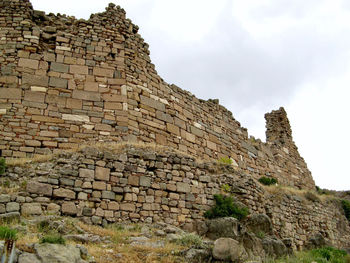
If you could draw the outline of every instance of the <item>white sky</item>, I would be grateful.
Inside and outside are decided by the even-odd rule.
[[[152,60],[161,77],[169,83],[173,83],[203,99],[218,98],[223,105],[233,112],[234,117],[256,137],[265,140],[265,127],[264,113],[285,106],[292,127],[294,140],[312,173],[317,185],[323,188],[342,190],[350,190],[349,170],[347,168],[350,127],[350,87],[350,2],[345,0],[220,0],[216,1],[202,0],[120,0],[113,2],[122,6],[127,11],[127,17],[140,27],[139,32],[150,46]],[[102,12],[111,0],[86,0],[62,1],[31,0],[35,9],[55,13],[63,13],[81,18],[88,18],[91,13]]]

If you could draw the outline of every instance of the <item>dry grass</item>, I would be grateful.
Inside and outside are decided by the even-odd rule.
[[[79,152],[83,151],[86,147],[92,147],[96,148],[101,151],[111,151],[114,153],[121,153],[129,148],[141,149],[146,150],[151,150],[158,153],[172,152],[189,158],[193,158],[197,162],[205,162],[202,160],[198,159],[194,156],[185,152],[166,146],[155,144],[157,143],[134,142],[124,141],[119,142],[88,142],[81,145],[77,148],[62,150],[54,154],[44,155],[37,155],[33,157],[29,158],[6,158],[6,165],[9,167],[24,167],[29,164],[34,163],[41,163],[50,161],[56,156],[62,153],[66,152],[70,153]]]
[[[300,197],[304,201],[308,202],[318,200],[316,201],[324,202],[335,199],[337,198],[333,195],[321,195],[314,191],[304,189],[300,189],[294,188],[289,186],[275,185],[268,186],[262,185],[265,191],[277,197],[281,197],[285,194],[294,195]],[[311,200],[314,199],[316,200]]]

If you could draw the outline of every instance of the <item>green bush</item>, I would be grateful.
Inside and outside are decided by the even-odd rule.
[[[248,208],[239,206],[235,204],[232,197],[220,195],[214,195],[215,205],[214,207],[204,213],[204,216],[209,219],[211,219],[221,217],[232,217],[236,218],[240,220],[244,219],[249,213],[249,212]]]
[[[339,263],[344,262],[345,258],[347,255],[346,251],[333,248],[334,247],[325,247],[323,248],[315,249],[311,251],[311,254],[316,258],[316,262],[318,258],[321,262],[323,258],[324,259],[329,262]]]
[[[193,233],[187,233],[183,235],[182,234],[181,238],[176,240],[176,243],[179,245],[188,247],[190,246],[198,249],[205,248],[205,246],[202,238],[199,236]]]
[[[0,158],[0,175],[4,174],[6,169],[6,162],[4,158]]]
[[[9,240],[16,240],[17,238],[17,230],[9,228],[10,227],[4,226],[0,226],[0,239]]]
[[[45,243],[56,244],[60,244],[65,245],[66,241],[62,236],[58,235],[48,235],[46,236],[45,236],[40,239],[40,243]]]
[[[350,222],[350,202],[347,200],[342,200],[341,203],[346,217]]]
[[[266,177],[264,176],[260,178],[259,179],[258,181],[263,184],[266,185],[273,185],[277,183],[278,182],[277,179],[272,177],[273,178]]]
[[[228,157],[223,157],[219,159],[218,158],[218,163],[221,164],[230,165],[234,162]]]

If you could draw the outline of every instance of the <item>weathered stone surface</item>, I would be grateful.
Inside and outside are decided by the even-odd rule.
[[[13,88],[0,88],[0,99],[21,99],[22,90],[21,89]]]
[[[206,234],[209,238],[214,240],[219,238],[222,237],[226,237],[234,239],[238,238],[240,234],[240,229],[242,228],[238,220],[232,217],[223,217],[225,218],[220,218],[209,220],[206,221],[207,229],[208,229]]]
[[[10,202],[6,204],[6,212],[18,212],[20,210],[20,206],[19,203],[14,202]]]
[[[233,239],[229,238],[219,238],[214,242],[213,255],[214,258],[220,260],[230,260],[233,262],[242,262],[248,258],[247,254],[245,250],[242,245],[239,244],[239,242]]]
[[[24,215],[41,215],[42,213],[42,211],[41,204],[37,203],[26,203],[21,206],[21,214]]]
[[[53,193],[52,186],[48,184],[39,183],[34,181],[29,181],[27,184],[26,190],[30,193],[34,193],[36,194],[48,196],[52,196],[52,191]]]
[[[62,213],[68,215],[76,215],[77,213],[77,208],[74,202],[64,202],[62,205]]]
[[[35,244],[34,248],[36,253],[38,257],[42,262],[59,263],[71,263],[75,262],[78,263],[81,259],[80,249],[71,245],[67,245],[53,244],[43,243],[45,244]]]
[[[177,185],[177,191],[180,192],[188,193],[191,192],[191,188],[189,184],[187,183],[177,182],[176,187]]]
[[[106,181],[109,181],[110,177],[110,169],[101,167],[96,167],[95,174],[95,179]]]
[[[287,252],[288,252],[286,247],[282,241],[276,238],[269,237],[265,237],[262,241],[262,244],[266,254],[273,257],[280,257],[287,254]]]
[[[54,197],[58,197],[71,199],[75,199],[75,197],[76,195],[74,191],[68,189],[62,188],[57,188],[59,189],[54,189],[53,194]]]
[[[20,255],[19,254],[18,263],[42,263],[35,254],[32,254],[30,253],[25,252]]]
[[[252,214],[254,215],[250,215],[246,221],[245,224],[248,230],[256,234],[261,233],[265,233],[263,234],[269,235],[273,234],[273,230],[271,221],[269,217],[267,215],[263,214]]]

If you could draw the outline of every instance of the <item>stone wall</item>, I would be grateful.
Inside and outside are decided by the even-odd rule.
[[[105,12],[91,15],[89,20],[78,19],[64,15],[53,15],[34,10],[28,0],[0,0],[0,61],[1,65],[0,80],[0,148],[2,157],[26,157],[54,153],[61,149],[76,148],[81,144],[88,141],[132,141],[155,142],[204,159],[218,159],[225,156],[231,156],[236,166],[243,172],[248,172],[256,178],[263,176],[272,176],[278,178],[280,183],[297,187],[313,189],[315,184],[304,160],[300,156],[292,139],[290,126],[283,108],[266,116],[268,130],[266,143],[248,137],[248,133],[217,100],[200,100],[188,92],[164,82],[157,73],[150,59],[148,46],[137,32],[139,28],[125,18],[125,10],[110,3]]]
[[[285,192],[281,189],[277,191],[267,190],[250,175],[239,172],[232,166],[225,166],[214,163],[197,163],[195,159],[166,149],[137,148],[129,145],[122,149],[111,150],[115,146],[107,145],[105,150],[89,147],[78,152],[62,153],[46,163],[33,163],[23,167],[10,167],[2,179],[2,185],[7,185],[6,180],[10,182],[8,192],[13,193],[0,195],[0,218],[23,215],[58,214],[79,217],[83,220],[94,223],[127,221],[140,222],[163,222],[184,227],[189,230],[195,230],[199,222],[203,221],[203,213],[213,205],[213,194],[222,193],[223,185],[229,185],[231,194],[250,208],[251,213],[265,213],[271,218],[277,236],[281,238],[292,238],[295,248],[302,248],[313,234],[320,233],[332,244],[339,247],[350,247],[350,227],[342,209],[336,201],[321,201],[316,198],[306,198],[302,192]],[[15,185],[22,188],[15,191]],[[7,189],[2,187],[2,193]]]

